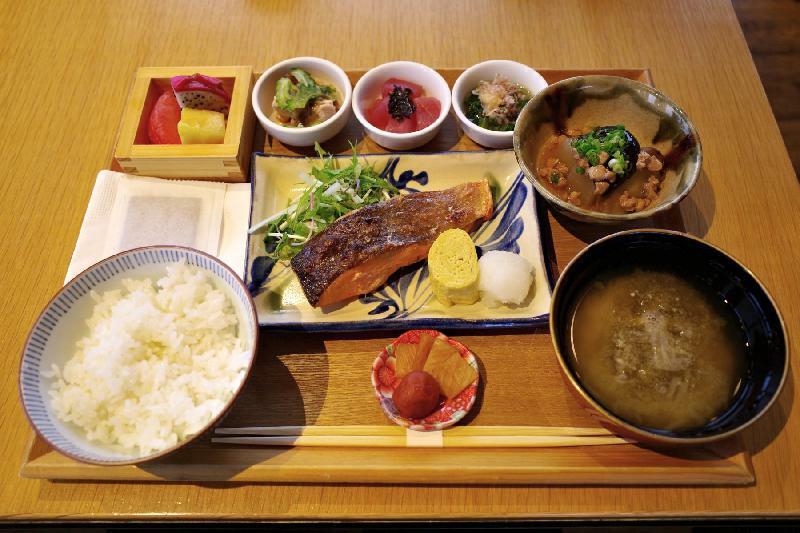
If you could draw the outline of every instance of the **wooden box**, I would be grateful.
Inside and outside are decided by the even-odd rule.
[[[230,182],[247,182],[254,130],[254,115],[250,98],[253,84],[252,66],[203,67],[144,67],[138,69],[124,113],[118,136],[114,158],[121,171],[132,174],[180,179],[205,179]],[[165,145],[148,144],[147,125],[152,106],[163,91],[171,90],[170,77],[191,74],[200,73],[221,79],[231,95],[231,102],[223,144]]]

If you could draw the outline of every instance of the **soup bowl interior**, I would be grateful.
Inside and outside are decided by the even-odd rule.
[[[611,235],[589,246],[570,263],[561,275],[553,294],[550,323],[552,338],[566,380],[581,403],[590,410],[601,415],[601,421],[615,431],[639,441],[655,444],[698,444],[725,438],[749,425],[762,415],[776,399],[783,385],[788,367],[788,351],[783,321],[771,297],[761,283],[742,265],[724,252],[698,239],[676,232],[656,230],[632,230]],[[575,305],[588,286],[602,274],[632,265],[654,265],[683,279],[693,281],[706,289],[707,294],[719,299],[733,312],[745,342],[745,371],[739,386],[730,404],[725,410],[702,426],[687,430],[675,431],[637,426],[614,414],[592,395],[583,383],[570,355],[573,312]]]
[[[639,82],[620,77],[598,75],[569,78],[550,85],[535,95],[519,115],[514,132],[514,149],[522,170],[540,194],[557,210],[574,219],[585,222],[613,224],[651,216],[674,206],[687,195],[696,182],[702,162],[702,150],[697,133],[685,113],[672,101],[654,88]],[[558,196],[538,178],[536,174],[539,156],[546,142],[554,135],[571,130],[577,130],[622,124],[636,137],[642,147],[654,147],[666,156],[664,177],[658,199],[645,210],[632,213],[605,213],[573,205]]]

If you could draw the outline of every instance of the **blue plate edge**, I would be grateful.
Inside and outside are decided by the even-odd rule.
[[[324,322],[304,323],[300,322],[280,323],[266,323],[258,322],[260,327],[274,331],[338,332],[349,332],[375,330],[400,330],[433,328],[434,329],[506,329],[546,325],[549,321],[549,313],[532,317],[513,319],[488,319],[478,320],[435,318],[403,319],[389,319],[369,321],[331,322]]]

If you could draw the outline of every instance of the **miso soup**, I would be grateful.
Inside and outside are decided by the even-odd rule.
[[[666,271],[626,268],[610,272],[589,284],[570,313],[570,356],[581,381],[595,399],[614,414],[636,425],[665,430],[685,430],[701,426],[720,414],[730,405],[745,372],[745,351],[744,338],[733,311],[703,287]]]

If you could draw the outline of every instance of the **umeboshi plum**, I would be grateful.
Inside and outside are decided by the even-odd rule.
[[[439,404],[440,388],[436,380],[429,373],[422,371],[413,371],[406,375],[397,386],[393,394],[393,401],[401,416],[416,419],[423,418],[431,414]]]

